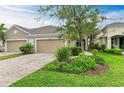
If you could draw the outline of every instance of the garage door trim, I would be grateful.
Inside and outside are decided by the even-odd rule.
[[[5,44],[5,51],[7,52],[8,51],[7,48],[8,47],[7,44],[8,41],[23,41],[23,40],[27,42],[28,42],[28,39],[6,39]]]
[[[37,41],[40,40],[58,40],[60,38],[35,38],[35,52],[37,53],[38,52]],[[65,47],[67,42],[65,40],[64,45]],[[61,37],[60,40],[63,40]]]

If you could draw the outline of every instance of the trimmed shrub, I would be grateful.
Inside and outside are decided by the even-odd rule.
[[[58,51],[56,52],[56,56],[57,60],[61,62],[62,61],[67,61],[71,55],[71,51],[67,48],[69,47],[65,47],[58,49]]]
[[[76,74],[84,72],[90,69],[95,69],[97,64],[96,63],[94,58],[87,56],[83,56],[85,57],[77,57],[73,59],[71,63],[63,62],[54,61],[51,63],[47,64],[44,68],[44,70],[55,71],[63,72],[72,73],[78,73]]]
[[[122,54],[123,50],[123,49],[122,49],[117,48],[113,49],[113,54],[117,54],[118,55]]]
[[[84,52],[81,52],[81,54],[80,52],[78,56],[83,57],[84,56]]]
[[[105,52],[108,53],[113,54],[113,49],[105,49]]]
[[[94,55],[97,55],[98,54],[98,50],[96,49],[94,49],[90,52]]]
[[[101,49],[101,45],[100,47],[99,43],[94,43],[91,45],[91,49],[96,49],[100,51]]]
[[[57,62],[54,63],[53,61],[52,63],[46,64],[44,68],[42,69],[51,71],[55,71],[59,68],[55,63]]]
[[[113,49],[105,49],[106,54],[107,53],[120,55],[121,53],[122,55],[123,49],[115,48]]]
[[[80,55],[78,54],[82,52],[82,51],[81,47],[67,47],[71,50],[71,54],[74,56]]]
[[[88,56],[83,56],[85,57],[79,57],[75,58],[72,62],[73,67],[80,68],[82,71],[81,72],[84,72],[90,69],[95,69],[96,67],[96,63],[94,59]],[[77,71],[75,71],[75,70],[77,69],[74,69],[74,71],[74,72],[79,73],[81,73]]]
[[[102,57],[98,56],[91,56],[96,62],[98,64],[105,64],[105,61]]]
[[[123,49],[124,52],[124,44],[123,46],[122,44],[121,49]]]
[[[28,54],[33,52],[33,45],[30,43],[26,43],[24,44],[20,47],[20,51],[25,54]]]
[[[62,72],[66,71],[64,69],[64,65],[65,67],[67,64],[67,62],[59,62],[55,60],[54,61],[48,64],[44,67],[44,70],[54,71],[58,71]]]
[[[83,57],[76,57],[73,61],[72,59],[72,63],[65,66],[64,67],[64,71],[70,73],[81,73],[86,71],[90,69],[95,69],[96,67],[96,63],[94,59],[90,57],[85,57],[87,56]]]
[[[101,46],[101,50],[104,52],[106,48],[106,45],[104,44],[102,45]]]

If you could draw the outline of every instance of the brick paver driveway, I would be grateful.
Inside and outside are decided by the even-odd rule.
[[[18,80],[37,70],[41,68],[50,61],[54,59],[54,55],[52,54],[30,54],[28,55],[22,56],[15,58],[4,60],[0,61],[0,86],[7,86],[16,81],[17,80]]]

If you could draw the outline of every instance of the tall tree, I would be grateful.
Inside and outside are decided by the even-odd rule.
[[[5,41],[5,30],[7,30],[7,27],[6,29],[5,24],[0,24],[0,42],[1,40],[3,45]]]
[[[61,22],[61,25],[58,26],[58,31],[60,32],[59,37],[61,37],[72,40],[76,40],[80,41],[84,39],[84,38],[89,36],[90,35],[95,34],[97,33],[99,29],[97,27],[98,23],[103,21],[106,18],[100,15],[100,11],[96,6],[82,5],[49,5],[47,6],[40,6],[40,9],[38,11],[42,14],[44,14],[48,16],[53,17],[57,19]]]

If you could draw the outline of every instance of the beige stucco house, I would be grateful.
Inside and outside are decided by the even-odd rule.
[[[27,42],[27,43],[31,43],[34,47],[34,51],[40,53],[52,53],[56,52],[56,50],[64,46],[74,46],[75,44],[76,43],[72,41],[70,42],[68,41],[63,39],[57,38],[59,33],[57,33],[56,29],[58,29],[54,26],[50,26],[52,25],[37,28],[29,29],[21,26],[15,25],[13,25],[6,33],[5,49],[5,51],[10,52],[18,52],[20,51],[19,48],[21,45]]]
[[[98,42],[102,45],[103,44],[107,46],[105,47],[110,49],[111,48],[120,48],[124,47],[124,23],[116,22],[114,23],[112,23],[106,26],[103,30],[99,36],[98,34],[97,41]]]
[[[94,37],[88,37],[83,40],[82,41],[82,42],[75,41],[71,41],[63,39],[58,38],[58,34],[59,34],[56,30],[58,29],[54,26],[50,26],[52,25],[37,28],[29,29],[21,26],[15,25],[12,26],[6,33],[5,51],[12,52],[18,52],[20,51],[19,48],[21,45],[27,42],[27,43],[31,43],[34,47],[34,51],[37,53],[54,53],[60,48],[66,46],[83,46],[83,49],[86,50],[88,49],[89,41],[88,43],[89,38],[90,40],[94,40],[100,44],[101,45],[106,45],[106,48],[122,48],[124,45],[124,23],[113,23],[108,25],[101,31],[101,32],[98,36]]]

